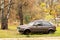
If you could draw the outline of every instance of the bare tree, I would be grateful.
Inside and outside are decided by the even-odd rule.
[[[20,21],[20,25],[23,25],[23,16],[22,7],[22,5],[23,7],[22,2],[18,4],[18,13]]]
[[[1,20],[1,29],[8,29],[8,17],[10,13],[9,14],[11,6],[12,5],[10,5],[12,1],[13,0],[9,0],[8,8],[6,16],[4,12],[4,6],[5,8],[4,3],[6,1],[2,0],[1,1],[1,5],[2,3],[1,7],[1,11],[2,15]]]
[[[2,3],[1,8],[1,12],[2,14],[1,17],[2,15],[1,20],[1,29],[5,29],[4,24],[5,26],[4,21],[4,0],[1,0],[1,5]]]

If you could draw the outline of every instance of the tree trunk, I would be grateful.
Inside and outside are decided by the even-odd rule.
[[[23,15],[22,8],[22,4],[21,2],[18,6],[19,10],[18,8],[18,12],[20,20],[20,25],[23,25]]]
[[[8,29],[8,20],[5,16],[3,19],[2,17],[1,24],[1,29],[6,30],[4,29]]]
[[[1,0],[1,5],[2,3],[1,8],[1,13],[2,13],[1,17],[2,15],[1,20],[1,29],[4,29],[2,30],[7,29],[8,29],[8,25],[7,22],[8,22],[6,17],[4,15],[4,0]]]
[[[8,10],[7,11],[7,15],[4,14],[4,0],[1,0],[1,5],[2,3],[1,10],[2,15],[1,20],[1,29],[6,30],[4,29],[8,29],[8,18],[10,13],[8,12],[10,12],[11,4],[12,0],[9,0]]]
[[[49,3],[50,9],[49,15],[50,13],[50,16],[52,11],[53,5],[53,0],[50,0],[50,5]]]

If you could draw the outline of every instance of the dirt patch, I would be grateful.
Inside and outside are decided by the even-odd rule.
[[[1,38],[0,40],[60,40],[60,37],[40,37],[38,38]]]

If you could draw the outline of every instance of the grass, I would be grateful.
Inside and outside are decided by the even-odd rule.
[[[57,31],[53,34],[35,34],[27,35],[19,34],[16,28],[18,26],[9,26],[9,29],[7,30],[0,30],[0,38],[23,38],[30,37],[28,38],[33,37],[47,37],[45,36],[49,37],[53,37],[60,36],[60,27],[57,27]]]

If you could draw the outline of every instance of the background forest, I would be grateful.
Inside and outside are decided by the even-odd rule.
[[[0,38],[4,38],[2,37],[6,38],[6,37],[10,38],[11,36],[11,38],[16,37],[16,38],[25,37],[37,37],[46,36],[44,37],[49,36],[60,36],[60,26],[59,28],[60,24],[60,0],[0,0],[0,21],[1,29],[9,29],[7,30],[0,30]],[[57,25],[59,27],[55,28],[58,30],[54,33],[56,34],[46,34],[42,35],[38,34],[27,35],[23,35],[18,33],[16,28],[17,28],[18,25],[26,24],[30,22],[36,20],[38,20],[41,19],[45,20],[50,21]]]
[[[50,21],[56,22],[56,18],[58,21],[60,18],[60,0],[17,0],[19,1],[15,0],[12,0],[12,3],[14,4],[11,5],[9,17],[9,24],[16,24],[16,25],[19,24],[19,20],[20,20],[18,15],[18,11],[19,7],[18,9],[18,4],[22,2],[22,6],[23,4],[22,8],[23,18],[24,23],[29,23],[31,21],[39,19],[42,19]],[[4,13],[6,16],[7,9],[8,11],[7,7],[5,8],[4,9]],[[5,6],[8,5],[8,1],[10,0],[5,0]],[[0,14],[0,18],[1,20],[1,16]],[[1,10],[0,13],[1,15]],[[1,2],[0,3],[1,5]],[[11,22],[12,22],[13,23],[11,23]],[[1,0],[0,0],[0,1],[1,1]]]

